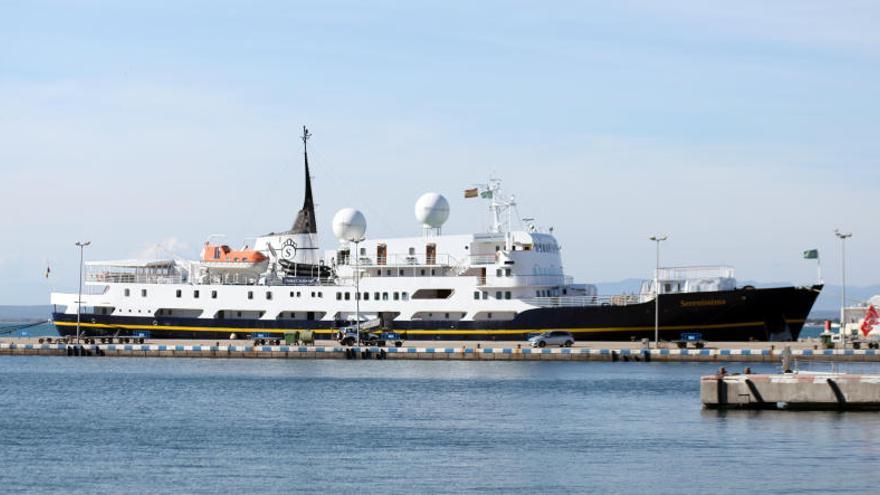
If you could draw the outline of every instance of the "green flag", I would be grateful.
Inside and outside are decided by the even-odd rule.
[[[804,259],[818,259],[819,257],[819,253],[817,249],[813,249],[811,250],[807,250],[803,252],[803,255]]]

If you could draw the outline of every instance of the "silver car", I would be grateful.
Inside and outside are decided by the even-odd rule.
[[[549,345],[557,345],[561,347],[570,347],[574,342],[574,337],[570,332],[560,331],[549,331],[551,332],[546,332],[528,339],[532,347],[545,347]]]

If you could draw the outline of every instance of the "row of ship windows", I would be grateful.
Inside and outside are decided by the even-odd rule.
[[[408,301],[410,297],[408,292],[395,292],[391,293],[385,292],[372,292],[373,300],[389,301],[389,296],[395,301]],[[508,300],[512,299],[512,293],[509,291],[497,291],[494,298],[498,300],[504,299]],[[474,300],[489,300],[489,292],[474,291]],[[336,292],[336,300],[351,300],[351,292]],[[292,291],[288,294],[290,298],[297,298],[302,297],[302,292],[298,291]],[[323,298],[323,292],[319,291],[311,291],[311,298]],[[361,296],[362,300],[369,301],[371,297],[371,293],[365,291]],[[264,294],[267,300],[273,300],[273,292],[268,291]],[[200,290],[193,290],[193,298],[197,300],[200,296]],[[211,290],[211,299],[217,299],[218,295],[217,290]],[[250,300],[254,299],[254,291],[247,291],[247,298]],[[131,297],[131,290],[127,288],[123,290],[125,297]],[[176,298],[182,298],[183,292],[179,288],[176,292]],[[147,289],[141,289],[141,297],[147,297],[148,293]],[[540,291],[536,294],[541,298],[542,292]]]
[[[497,291],[495,294],[495,299],[499,300],[504,299],[508,300],[512,299],[512,293],[509,291],[501,292],[503,291]],[[475,291],[474,294],[474,300],[488,300],[489,296],[489,292]]]
[[[291,298],[302,298],[302,292],[298,291],[290,291],[289,296]],[[323,298],[323,292],[319,291],[312,291],[310,295],[313,298]],[[193,290],[193,299],[200,299],[200,290]],[[265,293],[266,300],[273,300],[273,294],[270,290]],[[219,293],[215,290],[211,290],[211,299],[217,299]],[[124,291],[124,297],[131,297],[131,290],[127,288]],[[176,292],[176,298],[182,298],[183,294],[182,290],[178,289]],[[148,293],[147,289],[141,289],[141,297],[147,297]],[[247,296],[248,299],[254,299],[254,291],[248,291]]]
[[[408,292],[391,292],[394,301],[408,301],[410,297]],[[380,300],[384,301],[388,301],[390,292],[373,292],[373,300],[378,301]],[[343,293],[339,291],[336,295],[336,300],[351,300],[351,293],[347,292]],[[362,300],[369,301],[371,298],[371,293],[367,292],[362,292],[360,298]]]
[[[499,268],[496,272],[496,276],[498,277],[502,277],[504,276],[508,277],[512,276],[512,269],[508,268],[504,269]]]

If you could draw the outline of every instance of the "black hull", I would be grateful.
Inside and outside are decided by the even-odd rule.
[[[660,340],[680,340],[682,333],[700,333],[705,341],[740,341],[797,340],[806,319],[823,286],[805,288],[740,289],[728,291],[663,295],[660,300]],[[393,322],[390,328],[403,334],[407,340],[474,340],[525,341],[531,333],[557,329],[571,331],[578,341],[628,341],[654,337],[655,304],[651,302],[630,305],[540,308],[524,312],[511,321],[468,321],[464,322],[430,321]],[[137,317],[84,314],[81,320],[81,332],[87,336],[142,336],[150,338],[189,339],[228,339],[234,333],[238,338],[281,337],[285,333],[300,330],[313,330],[319,339],[330,339],[335,328],[346,326],[347,322],[299,321],[228,320],[167,317]],[[60,335],[76,335],[76,315],[56,313],[52,315]]]

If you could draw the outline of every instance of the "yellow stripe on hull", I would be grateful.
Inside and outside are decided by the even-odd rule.
[[[83,323],[79,326],[89,328],[167,331],[249,333],[257,332],[264,333],[291,333],[299,331],[310,331],[317,334],[333,334],[337,331],[331,329],[261,328],[209,327],[120,324]],[[511,329],[489,330],[463,330],[445,329],[429,330],[425,329],[407,330],[399,330],[403,333],[415,335],[520,335],[553,330],[584,334],[610,332],[654,331],[654,325],[649,326],[615,327],[568,329]],[[750,327],[763,326],[765,322],[759,321],[748,322],[702,325],[686,325],[660,326],[660,330],[664,331],[687,330],[713,330],[740,327]],[[75,327],[78,323],[72,322],[55,322],[55,326]],[[793,324],[806,322],[802,319],[785,320]]]

